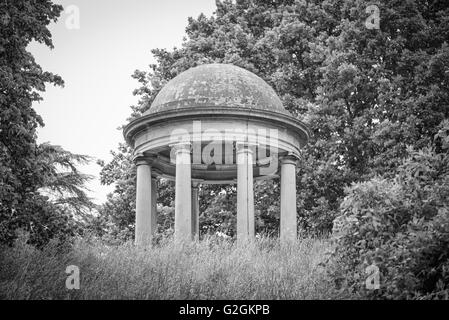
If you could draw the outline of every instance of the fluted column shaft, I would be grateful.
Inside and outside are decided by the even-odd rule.
[[[152,177],[151,182],[151,230],[151,234],[154,235],[157,231],[157,181],[155,177]]]
[[[151,238],[154,224],[156,223],[152,212],[151,199],[152,190],[151,177],[151,167],[149,163],[142,158],[137,158],[135,161],[137,168],[136,197],[135,241],[136,246],[147,246],[151,244]]]
[[[255,233],[254,202],[253,179],[253,152],[247,145],[238,145],[237,152],[237,242],[241,243],[250,240],[254,239]]]
[[[282,244],[296,240],[297,236],[297,223],[296,200],[296,159],[289,156],[281,158],[281,199],[280,222],[280,238]]]
[[[191,173],[190,144],[184,143],[173,146],[175,154],[176,169],[175,196],[175,241],[188,241],[192,240],[192,213],[191,215],[192,207]]]
[[[199,238],[199,187],[197,183],[193,184],[192,185],[192,235],[193,239],[198,240]]]

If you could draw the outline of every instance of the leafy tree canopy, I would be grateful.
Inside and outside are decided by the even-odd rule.
[[[51,22],[55,22],[63,9],[61,5],[55,5],[49,0],[34,1],[28,0],[0,1],[0,242],[11,243],[18,228],[30,232],[30,241],[39,245],[58,235],[66,237],[74,233],[78,226],[72,214],[94,207],[84,191],[84,183],[90,178],[78,172],[75,165],[87,161],[87,157],[73,154],[58,147],[47,144],[37,145],[36,140],[36,129],[44,124],[42,119],[31,106],[41,100],[40,92],[44,92],[46,84],[63,85],[61,77],[41,69],[30,52],[26,48],[33,40],[53,48],[51,36],[48,26]],[[42,189],[59,193],[51,200],[42,193]]]

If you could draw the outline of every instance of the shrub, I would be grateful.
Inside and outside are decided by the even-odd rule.
[[[394,178],[390,179],[375,178],[369,181],[354,184],[346,190],[346,196],[341,205],[341,213],[334,225],[334,239],[336,243],[333,257],[336,261],[336,267],[331,272],[341,290],[355,293],[360,297],[398,299],[422,298],[429,299],[449,299],[449,156],[447,152],[438,153],[433,149],[429,148],[418,151],[409,150],[410,157],[405,160]],[[380,288],[376,290],[368,290],[365,284],[367,277],[366,268],[374,263],[380,270]]]

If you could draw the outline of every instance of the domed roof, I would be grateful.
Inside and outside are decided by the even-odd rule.
[[[242,68],[229,64],[204,64],[187,70],[181,73],[166,84],[161,90],[154,100],[150,108],[145,114],[151,114],[163,111],[184,108],[192,108],[206,106],[229,107],[233,107],[241,109],[256,109],[272,111],[288,115],[290,115],[284,108],[280,99],[272,88],[262,79],[256,75]]]

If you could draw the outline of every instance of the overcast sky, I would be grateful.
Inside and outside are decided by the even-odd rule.
[[[61,75],[65,82],[65,88],[48,86],[43,96],[44,100],[33,106],[44,119],[45,127],[38,130],[38,141],[59,145],[72,152],[86,154],[107,161],[111,159],[110,150],[115,150],[119,142],[123,141],[122,132],[116,129],[125,122],[130,113],[129,106],[136,103],[137,99],[131,94],[138,84],[131,76],[135,69],[147,70],[148,65],[155,62],[150,52],[152,48],[164,48],[171,49],[182,44],[188,17],[196,17],[201,13],[210,16],[215,9],[215,0],[126,0],[54,0],[66,9],[57,23],[50,26],[55,48],[51,50],[44,46],[32,43],[29,48],[43,69]],[[113,187],[101,186],[99,179],[100,167],[94,163],[81,168],[83,172],[91,174],[97,178],[88,185],[97,204],[104,202],[107,194]],[[77,13],[79,9],[79,26],[77,22]]]

